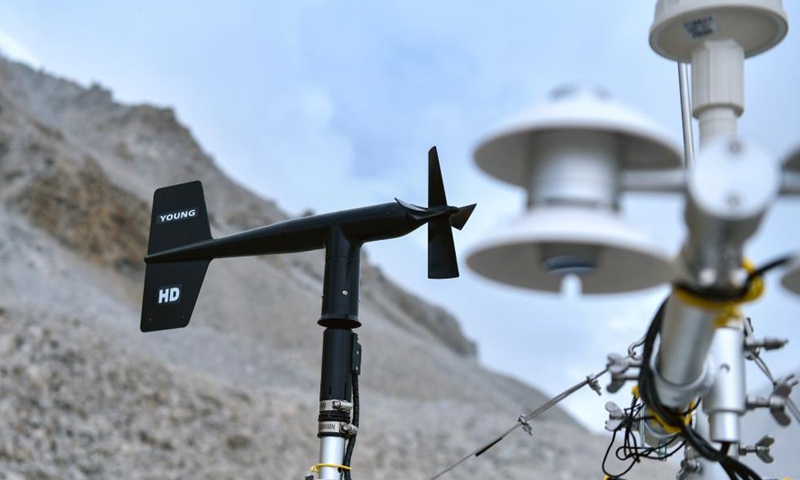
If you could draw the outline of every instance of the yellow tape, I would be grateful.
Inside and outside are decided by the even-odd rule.
[[[664,421],[650,408],[649,412],[654,418],[649,420],[652,425],[661,427],[666,433],[671,434],[680,433],[680,428],[669,425]],[[695,406],[695,402],[693,400],[688,407],[689,413],[682,415],[683,420],[686,425],[690,424]],[[640,398],[638,384],[637,384],[632,387],[632,393],[635,398]]]
[[[320,468],[335,468],[350,471],[353,469],[351,467],[337,464],[333,464],[321,463],[322,464],[317,464],[311,467],[310,470],[313,473],[319,473]]]
[[[715,310],[720,312],[715,320],[715,328],[730,326],[732,321],[739,323],[743,318],[739,305],[753,301],[759,298],[764,292],[765,287],[763,278],[757,277],[751,280],[748,290],[743,297],[734,301],[721,301],[708,299],[679,288],[673,290],[673,294],[682,302],[693,307],[705,310]],[[751,274],[755,268],[752,262],[748,260],[743,260],[743,268]]]

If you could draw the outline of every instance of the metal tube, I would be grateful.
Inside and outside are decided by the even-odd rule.
[[[699,141],[701,146],[705,145],[710,141],[717,138],[736,135],[738,131],[738,116],[733,109],[726,106],[705,109],[697,115],[700,135]]]
[[[684,164],[687,169],[692,167],[694,160],[693,135],[691,107],[691,100],[689,92],[689,65],[685,63],[678,63],[679,81],[679,86],[681,105],[681,113],[683,134],[684,152]]]
[[[685,170],[681,168],[666,170],[638,171],[633,170],[621,171],[620,186],[621,190],[627,192],[668,193],[684,193],[686,188],[686,180],[687,174]],[[800,192],[800,173],[798,176],[797,188],[799,194]]]
[[[619,151],[618,140],[605,132],[569,131],[557,131],[537,135],[536,139],[538,147],[537,160],[530,165],[529,182],[529,205],[579,204],[611,210],[617,208],[619,193]]]
[[[660,399],[665,405],[676,408],[683,408],[697,395],[706,379],[706,359],[714,334],[714,321],[719,311],[697,308],[686,303],[674,292],[668,301],[660,334],[661,341],[656,362],[655,376],[656,386]]]
[[[357,344],[357,335],[350,329],[325,328],[323,339],[322,362],[320,388],[320,407],[318,435],[320,440],[319,464],[343,465],[347,433],[344,429],[351,422],[353,365]],[[341,477],[337,467],[320,467],[319,480],[337,480]]]
[[[737,444],[741,441],[740,418],[746,411],[745,399],[746,395],[744,355],[744,332],[740,325],[717,329],[711,348],[711,352],[715,361],[714,376],[714,383],[710,391],[703,399],[703,410],[709,415],[710,425],[710,439],[716,442],[729,442]]]
[[[346,440],[341,437],[331,437],[320,437],[320,449],[319,464],[341,465],[343,460]],[[337,467],[321,467],[319,471],[319,480],[339,480],[341,476]]]
[[[731,136],[737,134],[737,122],[744,109],[744,51],[738,43],[730,38],[719,40],[707,40],[698,45],[692,52],[691,87],[692,113],[698,119],[699,133],[699,144],[702,151],[709,141],[716,138]]]

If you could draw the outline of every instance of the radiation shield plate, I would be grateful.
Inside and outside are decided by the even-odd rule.
[[[616,213],[564,207],[544,207],[530,211],[507,227],[500,228],[473,248],[468,256],[467,264],[476,273],[501,283],[539,291],[560,292],[564,277],[571,274],[579,276],[584,294],[607,294],[641,290],[674,280],[674,267],[670,255],[660,246],[622,221]]]
[[[653,51],[666,58],[680,62],[689,63],[692,59],[692,52],[702,43],[709,40],[733,39],[741,46],[746,57],[754,56],[775,46],[785,37],[788,31],[787,15],[783,9],[781,0],[659,0],[656,7],[654,20],[650,29],[649,42]]]
[[[618,139],[619,160],[622,169],[633,170],[674,168],[682,165],[682,148],[667,130],[638,112],[612,99],[608,93],[600,88],[577,85],[567,85],[554,90],[551,103],[537,106],[513,118],[495,130],[479,143],[474,154],[477,165],[488,174],[507,183],[527,187],[529,162],[536,161],[539,146],[537,141],[540,134],[550,132],[604,132]]]

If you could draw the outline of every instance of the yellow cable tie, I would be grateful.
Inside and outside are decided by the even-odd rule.
[[[336,464],[322,463],[321,464],[317,464],[311,467],[310,470],[313,473],[319,473],[320,468],[335,468],[350,471],[353,469],[348,466]]]
[[[763,295],[765,287],[764,281],[762,277],[756,277],[750,282],[750,286],[747,292],[739,299],[734,301],[726,300],[722,301],[709,299],[696,295],[688,291],[678,288],[673,288],[673,294],[684,303],[693,307],[705,310],[719,310],[720,313],[715,322],[715,327],[725,326],[731,318],[741,317],[741,313],[738,309],[738,306],[744,303],[751,302]],[[753,263],[746,259],[743,262],[743,268],[747,271],[751,273],[755,270]]]
[[[680,427],[674,427],[666,423],[663,419],[650,409],[650,413],[652,414],[653,418],[649,420],[653,426],[660,425],[668,434],[674,434],[680,432]],[[689,405],[687,409],[688,413],[681,415],[681,417],[686,425],[690,425],[695,405],[694,399]],[[639,399],[640,397],[638,384],[635,384],[632,388],[632,393],[635,398]]]

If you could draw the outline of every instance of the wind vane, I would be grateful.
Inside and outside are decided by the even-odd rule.
[[[144,332],[186,327],[189,323],[209,264],[215,258],[291,253],[321,249],[326,251],[321,315],[317,323],[324,327],[318,436],[321,442],[319,462],[311,469],[322,479],[339,479],[342,473],[349,479],[350,460],[358,426],[358,378],[361,368],[361,347],[353,330],[361,325],[358,315],[361,246],[366,243],[403,236],[428,223],[428,277],[439,279],[453,278],[459,275],[452,228],[463,229],[476,205],[461,207],[448,206],[437,151],[434,146],[429,152],[428,207],[416,206],[397,199],[388,203],[288,220],[215,239],[211,237],[202,184],[198,181],[157,189],[154,194],[140,328]]]

